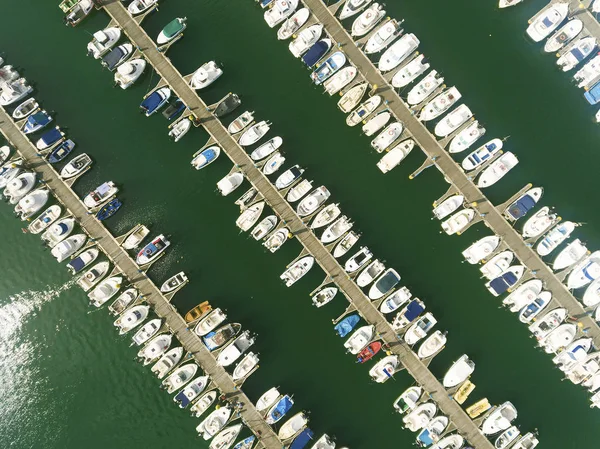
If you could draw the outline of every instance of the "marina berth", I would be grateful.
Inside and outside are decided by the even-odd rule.
[[[283,22],[277,33],[277,38],[280,40],[285,40],[291,37],[307,22],[310,15],[310,12],[308,8],[302,8],[297,10],[293,15]]]
[[[110,267],[110,262],[104,261],[96,264],[91,268],[84,273],[77,281],[77,283],[83,290],[87,292],[93,287],[107,274]]]
[[[375,327],[372,325],[367,325],[359,328],[348,338],[344,344],[344,346],[350,354],[356,355],[370,343],[375,333]]]
[[[323,25],[318,23],[302,29],[295,38],[290,43],[288,47],[293,56],[297,58],[301,57],[305,53],[321,38],[323,31]]]
[[[480,125],[476,119],[468,126],[458,133],[451,141],[448,149],[449,153],[458,153],[464,151],[468,149],[480,138],[486,133],[486,129]]]
[[[388,172],[394,168],[401,163],[412,150],[414,148],[415,144],[414,140],[408,139],[403,141],[390,150],[377,162],[377,166],[380,170],[384,174]]]
[[[511,152],[506,152],[499,157],[483,170],[477,180],[477,186],[480,188],[488,187],[494,184],[504,177],[507,173],[515,167],[519,162],[518,158]]]
[[[475,210],[468,208],[457,212],[444,221],[441,225],[444,232],[449,235],[459,234],[474,220],[475,216]]]
[[[404,35],[388,48],[382,55],[377,64],[378,69],[382,72],[388,72],[399,66],[403,61],[407,59],[410,54],[415,51],[420,43],[419,39],[414,34],[410,33]]]
[[[56,259],[59,263],[62,262],[72,255],[76,253],[86,242],[87,238],[84,234],[77,234],[63,240],[58,243],[52,248],[51,253]]]
[[[510,221],[515,221],[527,215],[530,210],[534,208],[543,195],[543,188],[539,187],[533,187],[527,191],[508,206],[506,208],[503,213],[506,219]]]
[[[419,347],[417,354],[418,357],[422,360],[432,357],[438,353],[444,348],[447,341],[446,334],[438,330],[436,331],[424,340]]]
[[[114,77],[115,83],[117,85],[123,89],[126,89],[135,83],[143,73],[147,64],[145,59],[141,58],[136,58],[125,62],[117,67]]]
[[[100,307],[113,297],[118,293],[120,288],[123,281],[122,276],[113,276],[100,282],[88,295],[90,300],[90,304],[96,307]]]
[[[470,109],[465,105],[461,104],[437,123],[434,129],[434,132],[437,137],[446,137],[456,130],[470,119],[473,115]]]
[[[272,28],[279,24],[292,15],[296,9],[298,5],[298,0],[274,0],[270,9],[264,13],[264,19],[269,27]]]
[[[396,39],[403,31],[400,27],[400,23],[394,19],[388,20],[378,27],[376,31],[370,36],[365,45],[364,50],[366,54],[376,53],[384,49]]]
[[[312,300],[313,304],[317,307],[321,307],[333,300],[339,290],[337,287],[326,287],[321,289],[312,296]]]
[[[429,69],[430,65],[423,54],[421,54],[402,67],[396,72],[391,80],[392,87],[400,88],[404,87],[416,80],[421,75]]]
[[[118,315],[122,313],[132,304],[137,300],[139,296],[139,292],[136,288],[130,287],[120,294],[117,298],[108,308],[109,312],[114,315]]]
[[[570,20],[560,28],[550,37],[549,37],[544,46],[544,51],[549,53],[556,52],[559,50],[580,34],[583,29],[583,22],[580,20],[575,18]]]
[[[210,61],[203,64],[193,73],[191,78],[189,84],[192,89],[199,90],[209,86],[215,81],[223,74],[223,70],[217,65],[215,61]]]
[[[372,117],[365,121],[366,122],[362,127],[362,132],[367,136],[371,136],[383,128],[389,121],[392,117],[392,114],[388,110],[383,110]]]
[[[382,96],[376,95],[371,97],[354,110],[346,119],[346,124],[349,126],[355,126],[360,123],[370,115],[380,105],[382,101]]]
[[[557,65],[565,72],[572,70],[574,68],[591,54],[597,48],[597,41],[595,37],[584,37],[573,42],[566,47],[562,54],[557,60]]]
[[[569,4],[566,2],[560,3],[556,2],[551,4],[542,11],[537,16],[530,24],[526,31],[530,38],[535,42],[539,42],[551,34],[566,18],[569,12]]]
[[[559,224],[546,234],[542,240],[536,245],[536,252],[541,256],[547,256],[570,236],[577,226],[578,225],[570,221],[566,221]]]
[[[120,40],[122,32],[120,28],[116,27],[108,27],[94,33],[92,41],[87,44],[88,55],[92,56],[95,59],[99,59],[112,49],[115,44]]]
[[[338,242],[334,248],[333,254],[334,258],[339,258],[344,256],[356,243],[361,235],[353,231],[350,231]]]
[[[15,211],[16,215],[23,221],[28,220],[43,208],[47,202],[50,195],[48,190],[44,188],[40,188],[24,196],[17,204]]]
[[[383,8],[383,6],[377,3],[374,3],[370,6],[355,19],[351,28],[351,35],[354,37],[360,37],[369,33],[381,20],[385,16],[386,12]]]
[[[342,20],[357,14],[369,5],[373,0],[346,0],[343,6],[339,15],[339,19]]]
[[[79,0],[75,6],[69,10],[64,19],[66,25],[76,26],[78,24],[90,14],[94,7],[94,3],[93,0]]]
[[[447,198],[440,203],[436,205],[434,203],[433,215],[439,220],[441,220],[453,213],[463,205],[465,200],[464,196],[460,194],[456,194]]]
[[[99,250],[95,248],[91,248],[80,253],[77,257],[73,259],[67,264],[67,268],[73,275],[78,273],[91,263],[95,261],[99,254]]]

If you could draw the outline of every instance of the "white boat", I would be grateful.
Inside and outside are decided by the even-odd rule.
[[[595,251],[585,258],[575,266],[567,278],[566,284],[569,289],[575,289],[583,287],[600,277],[600,251]]]
[[[540,346],[543,346],[545,352],[551,354],[555,354],[562,350],[574,341],[578,329],[575,324],[570,323],[568,324],[562,324],[547,335],[544,339],[540,341]]]
[[[352,256],[348,259],[344,265],[345,271],[349,273],[353,273],[357,271],[362,267],[368,262],[370,261],[374,254],[365,246],[363,246]]]
[[[265,205],[265,201],[259,201],[245,210],[238,218],[236,221],[236,226],[242,231],[248,231],[258,220],[263,210]]]
[[[286,159],[280,152],[276,152],[268,159],[263,166],[262,171],[264,175],[270,175],[276,172],[284,163]]]
[[[562,351],[551,360],[559,367],[559,369],[564,372],[569,370],[578,363],[585,360],[591,348],[593,339],[589,338],[581,338],[574,341],[570,344]]]
[[[3,188],[13,179],[24,172],[24,170],[22,167],[22,162],[23,162],[20,158],[19,160],[10,162],[4,165],[0,169],[0,188]]]
[[[255,124],[246,130],[241,136],[238,142],[241,146],[247,146],[251,145],[255,143],[259,140],[269,131],[271,123],[266,121],[262,121]]]
[[[469,378],[474,371],[475,367],[475,363],[469,359],[468,355],[464,354],[453,363],[446,373],[443,379],[443,386],[446,388],[452,388],[459,385]]]
[[[519,320],[523,323],[528,324],[536,318],[540,313],[544,311],[546,307],[550,304],[552,297],[552,293],[548,291],[542,291],[540,294],[522,308],[519,313]]]
[[[213,330],[223,322],[224,322],[227,316],[220,308],[216,308],[211,311],[204,317],[198,322],[193,331],[200,337],[204,336]]]
[[[214,403],[217,398],[217,390],[212,390],[203,394],[190,408],[190,410],[193,416],[198,417],[202,416],[210,407]]]
[[[352,113],[347,116],[346,121],[347,126],[355,126],[364,120],[380,105],[382,101],[382,96],[376,95],[371,97],[355,109]]]
[[[167,389],[167,393],[171,394],[178,390],[187,384],[193,377],[196,373],[199,367],[196,363],[190,363],[179,367],[176,369],[167,377],[162,381],[162,386]]]
[[[84,153],[76,156],[67,163],[61,170],[60,175],[62,179],[69,179],[82,173],[90,167],[92,163],[92,160],[89,155]]]
[[[597,42],[596,37],[587,37],[581,38],[568,45],[563,52],[561,57],[557,59],[557,65],[565,72],[569,71],[575,67],[592,53],[597,46]]]
[[[193,74],[189,82],[190,87],[196,90],[199,90],[209,86],[223,74],[223,70],[219,67],[215,61],[210,61],[201,65]]]
[[[448,417],[441,415],[435,417],[430,421],[426,427],[422,429],[420,433],[417,435],[416,440],[417,445],[422,446],[428,446],[435,442],[439,440],[441,435],[445,432],[446,428],[448,427],[449,421]]]
[[[369,33],[379,22],[385,16],[386,12],[383,8],[383,6],[377,3],[374,3],[358,16],[354,21],[351,28],[351,36],[356,37],[360,37]]]
[[[159,0],[135,0],[128,5],[127,9],[130,14],[134,16],[144,13],[157,6]]]
[[[43,212],[34,220],[27,227],[28,231],[32,234],[38,234],[43,231],[56,221],[60,217],[62,210],[60,206],[56,205],[52,205]]]
[[[330,204],[326,206],[315,216],[310,225],[310,229],[317,229],[326,226],[330,224],[340,216],[341,212],[338,203]]]
[[[155,374],[159,379],[163,379],[171,369],[177,365],[181,359],[183,355],[183,347],[179,346],[180,347],[173,348],[165,352],[155,364],[151,368],[151,372]]]
[[[407,287],[404,286],[399,289],[395,291],[385,298],[382,302],[379,308],[382,313],[386,314],[391,313],[395,311],[405,304],[412,298],[412,294]]]
[[[275,215],[269,215],[259,222],[254,228],[251,232],[251,235],[256,241],[261,240],[265,237],[277,226],[278,220]]]
[[[372,0],[346,0],[346,1],[339,15],[339,19],[342,20],[357,14],[370,4]]]
[[[439,76],[437,70],[431,70],[425,77],[408,92],[407,99],[408,104],[412,106],[419,104],[425,100],[443,83],[444,79],[443,77]]]
[[[310,449],[335,449],[336,445],[335,441],[332,440],[327,434],[323,434],[311,447]]]
[[[393,122],[384,129],[376,138],[371,141],[371,147],[379,153],[381,153],[386,149],[391,146],[394,142],[400,138],[404,129],[402,123],[398,122]]]
[[[541,318],[528,327],[529,331],[535,336],[538,341],[542,340],[545,337],[553,330],[557,328],[565,319],[567,315],[567,309],[563,308],[556,308],[547,313]]]
[[[342,112],[347,113],[351,112],[359,103],[363,97],[369,85],[368,83],[362,83],[354,86],[345,93],[340,99],[337,104],[338,107]]]
[[[109,201],[119,190],[112,181],[109,181],[104,183],[99,186],[94,190],[87,195],[83,200],[84,204],[88,209],[92,209],[101,206],[105,203]]]
[[[149,243],[142,248],[138,253],[136,257],[136,263],[140,266],[146,265],[152,262],[162,255],[164,252],[170,245],[170,241],[162,234],[160,234]]]
[[[101,65],[106,68],[111,72],[116,69],[131,57],[134,51],[134,47],[131,43],[127,42],[116,47],[102,57],[101,61]]]
[[[226,406],[216,409],[203,420],[196,428],[199,434],[203,436],[204,440],[209,440],[221,430],[227,423],[232,413],[232,408]]]
[[[533,433],[529,433],[519,439],[515,444],[510,447],[510,449],[534,449],[539,444],[539,440],[537,438]]]
[[[121,36],[121,29],[117,27],[108,27],[94,33],[92,41],[87,44],[88,55],[92,56],[95,59],[99,59],[111,49],[117,43]]]
[[[434,129],[435,135],[439,137],[446,137],[456,130],[470,119],[473,115],[470,109],[465,104],[461,104],[437,123]]]
[[[410,33],[404,35],[388,48],[382,55],[377,64],[378,69],[382,72],[386,72],[392,70],[398,66],[409,57],[412,52],[416,50],[420,42],[414,34]]]
[[[174,291],[189,282],[188,278],[183,270],[170,277],[161,285],[160,290],[163,293],[169,293]]]
[[[63,240],[58,243],[52,248],[51,253],[56,259],[59,263],[63,261],[67,258],[74,254],[83,246],[87,239],[86,234],[77,234]]]
[[[300,201],[296,209],[297,214],[301,217],[304,217],[310,215],[318,210],[319,207],[329,198],[331,194],[325,186],[320,186]]]
[[[475,210],[468,208],[455,213],[443,222],[442,222],[441,226],[445,233],[449,235],[459,234],[472,222],[475,217]]]
[[[161,334],[155,337],[148,341],[144,347],[139,351],[137,355],[142,359],[144,365],[147,365],[155,361],[165,353],[169,349],[172,339],[172,335],[167,333],[168,334]],[[142,328],[140,331],[144,329]]]
[[[300,31],[295,39],[291,41],[288,47],[291,53],[297,58],[301,56],[307,51],[319,40],[322,35],[323,31],[323,24],[314,24]]]
[[[530,238],[539,237],[555,223],[558,218],[556,214],[551,214],[549,206],[545,206],[527,220],[524,225],[521,233],[524,238]]]
[[[223,429],[219,432],[214,438],[209,445],[209,449],[225,449],[230,447],[234,442],[243,427],[243,424],[236,424]]]
[[[433,120],[445,113],[453,105],[462,98],[462,95],[454,85],[436,96],[421,109],[418,119],[422,121],[428,121]]]
[[[597,385],[597,378],[600,372],[600,352],[592,352],[585,357],[583,361],[577,363],[570,369],[565,372],[568,379],[575,385],[591,386],[592,382]]]
[[[257,401],[255,405],[256,410],[261,414],[266,411],[274,405],[282,396],[277,387],[273,387],[266,391]]]
[[[418,386],[413,386],[404,391],[394,402],[393,405],[394,408],[398,413],[403,414],[408,411],[413,410],[417,405],[423,393],[423,389]]]
[[[559,50],[580,34],[583,29],[583,22],[578,19],[572,19],[554,33],[546,42],[544,46],[544,51],[550,53],[556,52]]]
[[[195,153],[193,158],[190,163],[196,170],[200,170],[206,167],[217,160],[221,152],[221,148],[217,145],[212,145],[208,147],[203,149],[202,149]],[[190,120],[186,120],[186,121],[191,123]]]
[[[173,42],[180,38],[187,27],[187,17],[179,18],[181,17],[177,17],[169,22],[160,32],[156,39],[156,43],[159,47],[166,48],[165,45],[171,42]]]
[[[72,261],[67,264],[67,268],[71,274],[75,275],[81,271],[89,265],[96,260],[100,253],[98,249],[93,247],[86,250],[81,251]]]
[[[123,280],[123,276],[113,276],[106,279],[99,283],[88,295],[90,300],[90,304],[96,307],[100,307],[101,306],[113,297],[119,292]]]
[[[477,149],[468,155],[461,163],[462,167],[465,171],[469,171],[473,170],[478,167],[491,160],[496,153],[501,150],[503,145],[502,140],[498,139],[493,139]]]
[[[274,0],[270,9],[264,13],[264,19],[269,27],[272,28],[279,24],[292,15],[296,9],[298,5],[298,0]]]
[[[391,81],[392,86],[398,88],[404,87],[411,83],[428,69],[431,65],[425,59],[424,55],[421,54],[402,67],[395,73]]]
[[[273,253],[277,251],[288,239],[291,235],[289,229],[285,227],[279,229],[274,232],[263,242],[263,246],[270,250],[269,251]]]
[[[428,332],[438,323],[434,316],[430,313],[427,313],[414,322],[404,335],[404,339],[407,344],[412,346],[427,336]]]
[[[283,141],[281,137],[276,136],[258,147],[249,155],[254,161],[259,161],[269,156],[273,153],[279,148],[281,147]]]
[[[398,284],[401,279],[400,275],[399,275],[395,269],[389,268],[382,274],[378,277],[370,288],[368,294],[369,299],[375,300],[379,299],[383,297],[393,289]],[[411,295],[407,288],[405,291],[403,286],[403,288],[399,290],[402,291],[406,294]],[[335,257],[335,250],[334,255]]]
[[[217,187],[220,192],[222,196],[226,196],[238,188],[242,183],[244,179],[244,175],[239,172],[233,172],[235,173],[228,174],[217,183]]]
[[[16,204],[15,211],[16,215],[23,221],[29,219],[43,208],[47,202],[50,194],[48,189],[44,188],[40,188],[35,190],[24,197]]]
[[[218,355],[216,359],[217,363],[222,366],[225,367],[229,366],[239,359],[254,343],[256,339],[252,336],[251,336],[249,331],[244,331],[239,336],[224,347]]]
[[[477,180],[477,185],[479,188],[483,188],[491,186],[501,179],[520,162],[518,159],[512,152],[506,152],[491,163],[488,167],[483,170]]]
[[[600,302],[600,278],[595,280],[587,287],[581,300],[585,307],[592,307],[598,305]]]
[[[516,426],[512,426],[501,433],[496,439],[493,446],[497,449],[506,449],[511,443],[515,442],[520,435],[520,431]]]
[[[280,279],[284,280],[287,287],[289,287],[299,280],[301,278],[311,269],[314,264],[315,259],[311,256],[305,256],[300,259],[294,263],[286,270],[280,275]]]
[[[526,31],[530,38],[535,42],[539,42],[551,34],[563,21],[569,13],[569,4],[565,2],[566,3],[553,3],[540,12],[535,19],[530,24]]]
[[[511,311],[516,313],[522,309],[526,305],[530,303],[538,297],[542,291],[543,285],[542,281],[538,279],[532,279],[522,283],[502,301],[504,305],[511,306]]]
[[[378,260],[374,260],[374,261],[368,264],[361,272],[356,279],[357,286],[364,288],[370,284],[385,271],[385,267],[384,263]]]
[[[51,248],[68,237],[74,228],[75,222],[74,218],[64,218],[59,220],[53,224],[43,233],[41,237],[43,241],[47,243]]]
[[[413,432],[416,432],[426,427],[434,416],[437,410],[437,406],[432,402],[427,402],[419,405],[407,415],[403,419],[406,428]]]
[[[543,195],[543,188],[539,187],[534,187],[529,189],[504,209],[503,214],[506,219],[513,222],[525,216],[530,210],[534,208]]]
[[[448,435],[443,438],[431,447],[431,449],[460,449],[463,447],[465,440],[461,435],[455,433],[455,434]]]
[[[482,431],[484,435],[495,435],[510,428],[512,423],[517,417],[517,410],[511,402],[507,401],[499,406],[491,413],[485,419],[482,424]]]
[[[451,141],[448,149],[449,153],[458,153],[466,150],[471,147],[473,143],[474,143],[486,133],[486,129],[480,125],[476,119],[468,126],[457,134]]]
[[[465,250],[462,253],[468,263],[472,264],[476,264],[487,258],[491,254],[497,249],[501,241],[500,237],[494,235],[485,237],[477,241],[471,245]]]
[[[162,324],[162,320],[158,318],[146,322],[133,336],[132,339],[133,343],[139,346],[145,343],[157,333],[160,329]],[[170,339],[169,342],[170,345]]]
[[[29,98],[16,107],[12,113],[12,117],[16,120],[22,120],[30,115],[38,109],[39,105],[35,98]],[[2,148],[4,152],[10,147],[4,146]],[[8,154],[5,154],[3,161],[4,161],[8,158]]]
[[[299,183],[291,189],[289,191],[286,197],[288,202],[294,202],[300,199],[309,192],[312,187],[313,181],[308,180],[304,179]]]
[[[276,179],[275,183],[276,189],[281,190],[287,188],[300,178],[304,171],[299,165],[294,165],[289,169],[284,172]]]
[[[141,58],[135,58],[118,66],[115,72],[114,79],[116,84],[123,89],[126,89],[135,83],[143,73],[147,64],[145,59]]]
[[[104,261],[96,264],[82,275],[78,278],[77,283],[83,290],[87,292],[101,280],[108,272],[110,266],[110,262]]]
[[[372,379],[377,383],[383,383],[392,378],[397,368],[400,363],[398,355],[390,355],[385,357],[379,361],[369,370],[369,374]]]
[[[293,438],[305,428],[308,422],[308,419],[304,413],[305,412],[298,412],[284,423],[279,430],[278,437],[281,441],[285,441],[289,440]]]
[[[499,0],[499,8],[505,8],[516,5],[517,4],[523,1],[524,0]],[[501,448],[496,448],[499,449]]]
[[[439,220],[441,220],[453,213],[464,204],[465,199],[463,195],[455,194],[443,200],[440,204],[434,204],[433,215]]]
[[[380,170],[384,174],[388,172],[400,164],[412,150],[415,144],[414,140],[410,139],[406,139],[387,152],[377,163],[377,166]]]
[[[248,125],[252,123],[254,119],[254,111],[245,111],[232,122],[228,126],[227,131],[233,135],[238,133],[245,129]]]
[[[192,120],[190,115],[181,119],[174,123],[168,133],[168,136],[174,139],[175,144],[190,130],[192,125]]]
[[[365,45],[364,50],[365,54],[370,54],[378,52],[382,50],[395,40],[402,32],[402,30],[398,21],[394,19],[390,19],[384,23],[376,30],[374,34],[370,36]]]
[[[600,55],[591,59],[579,70],[573,75],[573,79],[577,82],[577,86],[581,88],[586,88],[586,86],[591,85],[594,80],[600,75]]]
[[[357,329],[346,341],[344,345],[348,352],[354,355],[358,354],[361,350],[365,348],[372,340],[375,332],[375,327],[372,325],[366,325]]]
[[[589,254],[586,245],[582,243],[578,238],[570,243],[562,250],[558,254],[554,260],[551,268],[555,271],[559,271],[569,267],[573,265],[583,258],[585,255]]]
[[[354,80],[358,72],[356,67],[350,65],[343,68],[338,71],[332,76],[326,80],[323,84],[325,91],[330,95],[334,95],[340,91]]]
[[[362,131],[366,136],[370,136],[374,134],[385,126],[393,116],[389,111],[385,110],[380,112],[373,117],[366,121],[366,122],[362,127]]]
[[[4,84],[0,90],[0,106],[7,106],[17,102],[29,95],[34,89],[26,82],[28,81],[24,78],[20,78],[18,79]]]
[[[319,308],[325,305],[331,301],[335,297],[339,290],[337,287],[326,287],[321,289],[312,296],[312,301],[315,306]]]
[[[209,376],[203,375],[197,377],[189,382],[187,386],[180,391],[173,399],[177,404],[181,408],[185,408],[203,392],[210,380]]]
[[[536,252],[543,257],[549,254],[568,238],[575,229],[577,225],[576,223],[569,221],[560,223],[547,233],[541,241],[536,245]]]
[[[417,352],[418,357],[422,360],[432,357],[442,350],[446,344],[447,340],[446,334],[438,330],[437,330],[423,341],[419,348]]]
[[[36,173],[26,171],[9,181],[3,192],[3,196],[9,199],[10,204],[15,204],[19,202],[19,200],[29,193],[35,186],[36,182]]]
[[[235,367],[232,374],[232,378],[234,382],[244,379],[257,367],[258,367],[259,359],[258,355],[254,354],[253,352],[249,352]]]
[[[485,278],[491,280],[497,277],[503,273],[507,270],[514,259],[514,254],[511,250],[506,250],[499,253],[494,256],[488,261],[480,267],[480,271]]]
[[[310,16],[310,12],[308,8],[302,8],[298,10],[282,24],[277,33],[277,38],[280,40],[285,40],[289,38],[305,24]]]

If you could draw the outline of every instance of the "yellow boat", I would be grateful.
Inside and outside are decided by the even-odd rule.
[[[207,313],[212,310],[212,308],[208,301],[204,301],[192,309],[186,314],[184,318],[187,323],[193,322],[200,318]]]
[[[484,398],[467,408],[466,411],[471,418],[476,418],[491,408],[491,404],[489,402],[487,398]]]
[[[468,380],[466,380],[459,388],[457,392],[455,393],[454,398],[456,402],[462,405],[475,388],[475,384],[474,384]]]

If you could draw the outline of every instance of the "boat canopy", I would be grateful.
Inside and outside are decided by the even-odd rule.
[[[302,58],[303,62],[308,66],[311,67],[315,65],[327,51],[329,48],[329,43],[324,40],[321,40],[314,44],[307,52]]]
[[[294,404],[290,397],[286,395],[286,396],[281,399],[273,410],[271,414],[274,419],[278,420],[282,417],[291,409]]]
[[[377,281],[376,287],[380,292],[385,293],[389,291],[398,284],[400,280],[400,276],[394,271],[388,271],[382,278]]]
[[[593,105],[599,102],[600,100],[600,82],[594,85],[589,91],[585,92],[584,96],[587,101],[591,104]]]
[[[423,312],[425,308],[422,306],[418,300],[413,300],[407,307],[407,309],[404,315],[405,318],[411,322],[415,319]]]
[[[586,58],[587,56],[587,54],[582,53],[580,49],[576,47],[572,49],[570,53],[572,54],[575,59],[579,62]]]
[[[44,126],[50,122],[51,120],[50,116],[45,112],[44,111],[40,111],[40,112],[35,113],[27,119],[27,123],[31,125],[32,126]]]
[[[171,38],[177,34],[182,30],[184,26],[182,22],[177,18],[167,24],[162,31],[165,35],[167,38]]]
[[[542,21],[543,25],[549,28],[553,26],[554,24],[548,17],[544,17]]]
[[[122,47],[120,46],[115,48],[105,56],[103,57],[103,61],[109,69],[113,69],[119,62],[123,57],[126,53]]]
[[[505,292],[513,285],[517,282],[518,278],[514,273],[509,271],[505,273],[501,276],[495,279],[490,282],[490,287],[499,295]]]
[[[310,441],[314,438],[314,433],[310,428],[306,428],[294,439],[292,443],[289,447],[289,449],[301,449],[305,448]]]
[[[155,91],[142,101],[140,107],[149,111],[154,111],[164,100],[164,98],[159,91]]]
[[[532,209],[536,205],[536,201],[529,195],[525,195],[525,196],[521,198],[509,206],[507,213],[513,217],[516,220],[526,215],[528,211]]]
[[[345,318],[334,327],[336,331],[340,337],[344,337],[350,333],[355,326],[360,320],[360,317],[355,314],[349,316]]]
[[[60,130],[56,128],[53,128],[42,135],[40,139],[41,140],[47,145],[50,145],[56,142],[62,138],[62,134]]]
[[[175,396],[175,400],[180,403],[180,407],[184,408],[191,402],[186,393],[185,389],[181,391]]]
[[[86,263],[81,257],[76,257],[78,258],[73,259],[67,266],[73,269],[76,274],[78,272],[85,267]]]

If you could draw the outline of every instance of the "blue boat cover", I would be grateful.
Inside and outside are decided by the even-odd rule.
[[[526,215],[528,211],[535,207],[536,203],[534,199],[530,195],[526,195],[509,206],[507,213],[512,216],[515,220],[520,218]]]
[[[44,126],[50,122],[51,120],[50,116],[46,113],[42,111],[41,111],[34,114],[27,119],[27,127],[42,126]]]
[[[185,408],[190,402],[189,398],[186,396],[184,390],[182,390],[175,396],[175,400],[179,403],[182,408]]]
[[[573,48],[575,49],[571,50],[571,54],[575,57],[577,61],[581,61],[588,55],[583,53],[577,48]]]
[[[64,142],[51,152],[48,159],[50,163],[55,163],[59,162],[65,158],[73,149],[75,145],[70,139]]]
[[[279,421],[292,407],[294,403],[290,396],[286,395],[279,401],[271,413],[271,416],[275,422]]]
[[[53,128],[42,135],[40,139],[41,140],[47,145],[49,146],[56,142],[62,138],[62,134],[59,129],[55,128]]]
[[[357,314],[353,314],[348,316],[336,325],[334,329],[335,329],[337,333],[340,337],[344,337],[349,334],[356,325],[359,322],[360,318]]]
[[[121,201],[117,198],[112,200],[97,213],[97,218],[101,221],[107,219],[113,215],[119,210],[122,205]]]
[[[140,105],[141,108],[147,110],[145,111],[151,112],[157,109],[161,105],[164,100],[164,96],[160,95],[158,91],[156,91],[151,94],[145,99],[144,99]]]
[[[407,309],[404,315],[405,318],[410,322],[411,322],[415,319],[423,312],[425,308],[420,304],[418,300],[413,300],[407,307]]]
[[[78,272],[82,269],[84,268],[85,264],[81,257],[77,257],[67,264],[67,267],[73,269],[74,274]]]
[[[314,433],[310,428],[306,428],[294,439],[292,443],[289,447],[289,449],[301,449],[305,448],[310,441],[314,438]]]
[[[424,429],[418,436],[418,440],[422,442],[422,446],[426,447],[432,445],[434,442],[431,435],[430,431],[428,429]]]
[[[210,148],[208,149],[203,151],[202,153],[205,158],[207,162],[207,163],[212,161],[214,160],[216,156],[216,152],[214,149]]]
[[[543,24],[547,27],[551,27],[553,26],[553,22],[547,17],[545,17],[542,21]]]
[[[584,96],[587,101],[591,104],[594,105],[600,101],[600,83],[596,83],[589,91],[585,92]]]
[[[105,56],[104,56],[102,60],[109,70],[114,69],[116,65],[120,62],[121,58],[125,55],[125,51],[120,47],[117,47],[112,50]]]
[[[303,62],[309,67],[314,66],[329,49],[330,46],[328,42],[322,40],[315,43],[307,52],[302,58]]]
[[[507,291],[507,289],[516,283],[518,279],[515,274],[511,272],[508,272],[495,279],[490,282],[490,286],[497,294],[501,294]]]

